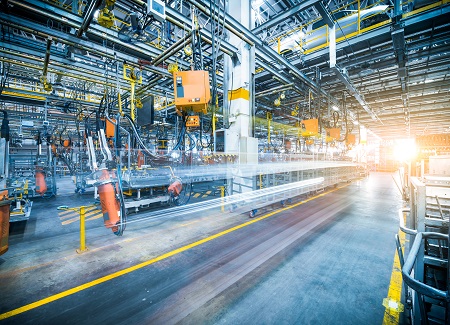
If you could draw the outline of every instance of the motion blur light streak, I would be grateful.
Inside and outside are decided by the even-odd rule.
[[[165,210],[151,212],[143,215],[139,218],[128,220],[128,224],[150,220],[154,220],[164,218],[178,217],[195,213],[197,214],[202,211],[219,208],[224,204],[228,206],[235,205],[240,209],[244,209],[245,212],[268,204],[266,201],[270,199],[274,202],[312,191],[319,188],[316,186],[324,183],[324,178],[322,177],[287,184],[229,196],[222,198],[213,199],[206,202],[200,202],[183,206],[170,208]]]

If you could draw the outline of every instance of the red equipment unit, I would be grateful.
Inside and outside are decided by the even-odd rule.
[[[107,183],[98,186],[98,189],[105,227],[111,228],[114,233],[117,234],[119,230],[117,225],[120,221],[120,217],[119,215],[120,211],[120,207],[115,194],[116,194],[115,189],[112,183]],[[108,181],[110,178],[109,174],[107,170],[102,170],[102,174],[99,181]]]
[[[178,180],[176,180],[169,186],[168,191],[169,193],[173,194],[174,197],[176,197],[181,193],[182,189],[182,183]]]
[[[0,255],[5,254],[9,247],[8,241],[9,239],[9,232],[10,210],[10,205],[11,201],[7,199],[8,193],[9,192],[5,191],[1,193],[2,200],[0,202]]]
[[[44,171],[40,168],[36,168],[35,177],[36,192],[42,196],[44,195],[47,190],[47,185],[45,179],[45,175]]]

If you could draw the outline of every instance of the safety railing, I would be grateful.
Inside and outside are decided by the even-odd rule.
[[[410,312],[411,324],[450,324],[450,273],[448,264],[449,250],[449,222],[446,212],[446,207],[442,206],[437,198],[437,208],[440,214],[440,219],[433,215],[436,208],[431,203],[439,196],[447,199],[449,187],[442,183],[432,184],[425,179],[420,179],[416,177],[409,177],[409,199],[410,207],[399,209],[399,229],[409,235],[409,251],[408,258],[404,261],[402,246],[398,234],[396,238],[396,244],[402,270],[402,274],[405,287],[405,300]]]
[[[413,244],[405,262],[401,245],[398,235],[396,237],[397,249],[402,269],[402,275],[404,283],[414,292],[411,296],[406,292],[406,300],[411,306],[412,315],[410,316],[414,319],[413,323],[428,324],[450,324],[450,275],[448,265],[448,254],[446,259],[440,259],[439,263],[445,266],[447,280],[441,285],[435,278],[427,281],[434,282],[435,286],[425,283],[427,276],[422,279],[417,279],[416,274],[421,272],[417,268],[417,260],[422,258],[421,253],[429,240],[447,241],[447,252],[449,247],[448,243],[449,235],[440,233],[428,232],[418,232],[415,237]],[[416,231],[412,229],[404,228],[402,230],[410,234]],[[445,290],[435,287],[437,286],[446,287]]]

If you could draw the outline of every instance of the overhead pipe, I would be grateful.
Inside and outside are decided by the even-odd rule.
[[[103,0],[91,0],[91,1],[88,8],[87,9],[82,23],[78,30],[76,35],[78,38],[82,37],[83,33],[86,31],[90,24],[94,16],[95,11],[96,11],[101,4]]]
[[[43,11],[38,8],[28,5],[20,1],[14,0],[9,0],[9,2],[13,4],[34,12],[39,15],[41,15],[70,26],[76,29],[80,28],[80,24],[76,22],[70,21],[67,17],[63,17]],[[95,30],[90,30],[90,34],[112,42],[137,52],[145,56],[149,56],[148,49],[144,48],[136,47],[132,44],[127,43],[120,40],[116,37],[107,34],[107,33]],[[53,36],[65,41],[69,45],[70,45],[113,59],[118,59],[114,54],[110,54],[97,50],[94,45],[91,47],[84,46],[77,41],[69,41],[71,35],[64,34],[64,37],[55,35]],[[26,31],[33,34],[45,37],[52,36],[46,33],[40,32],[39,33],[38,28],[28,28],[15,23],[13,23],[6,21],[4,25],[10,25],[15,28]],[[170,73],[163,69],[156,67],[148,66],[147,69],[151,72],[165,76],[170,76]],[[130,64],[139,65],[136,58],[131,58],[127,53],[127,58],[122,58]]]
[[[278,87],[271,88],[271,89],[259,92],[255,95],[255,98],[257,98],[275,93],[281,91],[290,89],[293,87],[293,83],[289,83],[291,84],[276,86]]]
[[[190,44],[191,42],[191,32],[185,34],[185,36],[173,44],[162,53],[153,59],[152,62],[153,65],[157,65],[159,64],[177,52],[186,44]]]
[[[58,73],[64,76],[75,78],[86,81],[92,82],[96,82],[96,83],[112,87],[115,86],[111,83],[108,83],[101,81],[81,76],[76,75],[76,76],[66,73],[62,72],[56,72],[54,73]],[[40,70],[40,67],[30,64],[22,62],[20,62],[9,59],[0,58],[0,61],[6,62],[12,64],[26,67],[38,70]]]
[[[54,60],[52,62],[52,66],[58,67],[66,70],[70,70],[75,71],[80,74],[81,77],[88,78],[87,76],[92,76],[100,78],[104,78],[104,74],[97,73],[93,71],[83,67],[82,70],[75,66],[70,66],[66,64],[59,63]],[[0,49],[0,53],[4,53],[8,55],[3,58],[10,59],[19,57],[25,60],[20,62],[26,62],[27,58],[30,61],[42,61],[42,58],[32,57],[28,55],[23,54],[4,49]],[[58,71],[57,73],[66,76],[75,77],[67,73]],[[95,80],[95,82],[100,82],[102,81]],[[93,67],[88,67],[91,68]],[[93,80],[95,79],[90,79]]]
[[[52,41],[52,37],[49,37],[47,38],[46,49],[44,61],[43,74],[43,76],[46,76],[47,74],[48,67],[50,56],[51,45]]]

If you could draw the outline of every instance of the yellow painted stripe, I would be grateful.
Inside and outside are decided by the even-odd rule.
[[[89,216],[89,217],[92,216],[91,218],[85,219],[86,221],[100,218],[103,214],[102,213],[100,210],[94,210],[96,211],[92,211],[88,214],[85,214],[85,218]],[[72,219],[69,219],[62,222],[62,225],[66,225],[77,221],[81,218],[80,217],[78,213],[75,215],[74,215]]]
[[[401,267],[399,257],[397,250],[395,252],[393,268],[391,276],[390,283],[388,291],[388,297],[383,300],[383,306],[385,307],[385,311],[383,321],[383,325],[398,325],[399,323],[400,313],[404,311],[404,307],[401,302],[402,282],[402,278]],[[405,241],[405,233],[399,229],[399,237],[402,248],[402,251]]]
[[[213,191],[209,191],[205,192],[205,194],[201,197],[204,198],[208,197],[211,193]]]
[[[100,211],[99,210],[98,214],[95,215],[87,219],[86,218],[86,222],[88,220],[93,220],[98,219],[103,217],[103,213]]]
[[[61,218],[62,217],[64,217],[68,215],[72,215],[77,213],[76,211],[70,210],[66,210],[62,212],[57,213],[59,214],[57,215]]]
[[[250,96],[250,92],[246,89],[241,87],[235,90],[230,91],[228,92],[229,100],[233,100],[241,98],[247,100],[249,100]]]
[[[60,214],[59,215],[60,219],[65,219],[73,217],[79,216],[79,212],[77,211],[69,211],[68,213]],[[91,209],[86,211],[85,215],[86,217],[91,215],[94,213],[98,213],[99,209],[95,207]]]
[[[62,225],[66,225],[77,221],[81,218],[78,216],[75,217],[67,220],[66,220],[61,223]]]
[[[202,193],[196,193],[194,196],[194,198],[198,198],[201,194]]]
[[[292,205],[271,212],[263,216],[254,219],[216,234],[179,248],[154,258],[133,266],[102,277],[62,292],[37,301],[4,313],[0,314],[0,320],[6,319],[33,309],[63,298],[92,287],[140,269],[188,250],[235,231],[272,216],[279,213],[301,205],[319,197],[321,197],[349,185],[350,184],[345,184],[345,185],[320,194]]]

